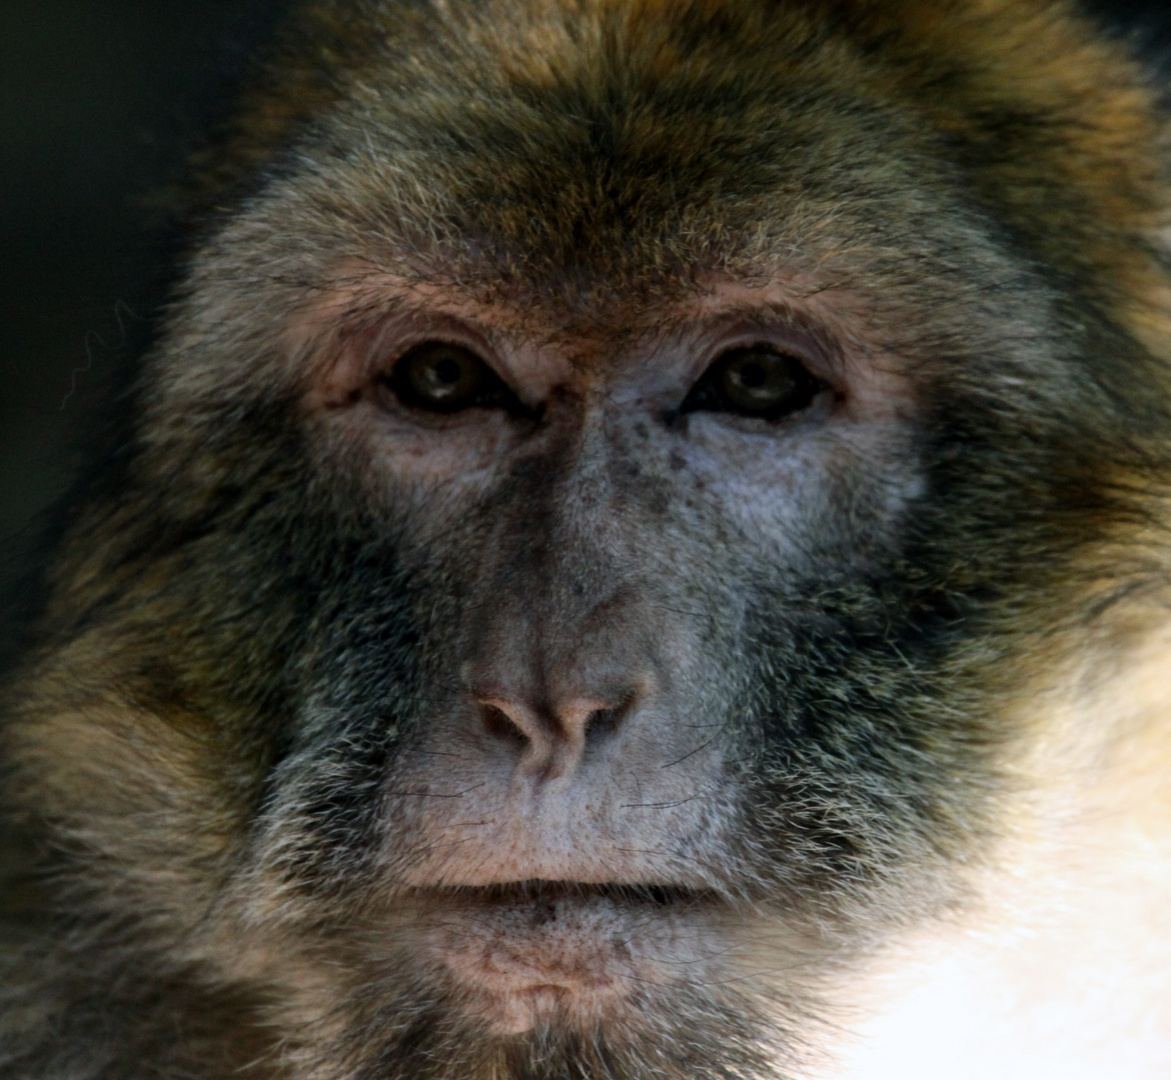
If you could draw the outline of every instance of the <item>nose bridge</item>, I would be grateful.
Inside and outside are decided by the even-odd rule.
[[[537,574],[531,563],[522,574],[502,566],[501,584],[489,586],[472,634],[471,680],[480,696],[527,701],[532,708],[552,715],[565,711],[576,701],[598,701],[605,709],[626,698],[645,678],[644,671],[650,664],[641,608],[641,589],[622,579],[621,570],[611,561],[580,551],[543,554]]]
[[[651,661],[642,627],[640,589],[625,579],[620,562],[578,506],[568,507],[546,488],[541,518],[530,518],[486,580],[479,615],[471,632],[471,661],[465,665],[465,685],[479,712],[479,729],[499,751],[506,747],[514,760],[514,786],[537,786],[567,781],[577,771],[589,747],[600,744],[620,731],[647,690]]]
[[[507,639],[524,648],[536,670],[531,674],[544,685],[575,664],[574,657],[587,643],[595,653],[604,647],[597,630],[608,620],[627,621],[630,593],[623,569],[623,538],[618,534],[613,491],[607,472],[607,440],[597,408],[584,404],[546,459],[529,468],[509,492],[501,517],[510,521],[498,533],[496,565],[485,595],[491,638]]]

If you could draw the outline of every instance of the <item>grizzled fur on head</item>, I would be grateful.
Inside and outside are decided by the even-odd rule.
[[[136,423],[121,455],[72,508],[5,712],[6,808],[35,872],[26,902],[10,889],[18,939],[0,1003],[0,1076],[85,1080],[135,1075],[297,1077],[769,1077],[796,1068],[833,1012],[836,980],[898,930],[958,904],[999,837],[1006,771],[1031,733],[1007,722],[1014,703],[1116,607],[1163,581],[1156,543],[1168,470],[1167,280],[1156,247],[1167,213],[1160,120],[1140,73],[1061,4],[1034,0],[599,0],[466,3],[339,0],[308,5],[219,150],[201,163],[201,236],[136,386]],[[466,671],[521,669],[530,649],[551,672],[639,663],[662,718],[628,737],[634,754],[662,742],[664,758],[582,810],[577,886],[525,871],[513,919],[585,934],[596,917],[624,936],[632,971],[658,973],[590,1017],[555,1007],[513,1030],[458,979],[459,942],[421,947],[446,933],[428,889],[491,903],[495,886],[458,863],[460,845],[508,844],[460,818],[477,781],[460,705]],[[804,420],[790,427],[775,488],[723,483],[588,404],[612,357],[677,353],[692,311],[738,288],[769,297],[823,354],[887,402],[837,437]],[[549,401],[573,433],[563,445],[474,475],[382,460],[332,379],[433,297],[501,314],[501,333],[562,355],[586,390]],[[686,892],[668,929],[654,921],[673,889]]]

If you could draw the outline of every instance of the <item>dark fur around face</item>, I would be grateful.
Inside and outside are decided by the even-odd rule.
[[[1163,586],[1162,509],[1171,421],[1158,234],[1166,219],[1160,119],[1139,73],[1060,4],[1031,0],[673,0],[462,3],[340,1],[309,6],[218,153],[202,163],[200,240],[137,384],[135,422],[121,450],[72,506],[4,713],[5,795],[15,870],[6,908],[11,967],[0,993],[0,1077],[85,1080],[139,1077],[452,1078],[758,1078],[797,1074],[834,1013],[836,982],[894,932],[965,902],[969,871],[995,850],[1006,769],[1027,733],[1008,721],[1014,701],[1099,626],[1118,601]],[[456,468],[435,463],[435,432],[383,435],[362,375],[428,307],[480,311],[501,337],[565,359],[568,376],[542,396],[540,416],[499,419],[490,461],[456,420],[439,434],[472,448]],[[825,363],[835,399],[769,430],[662,408],[635,422],[607,372],[653,370],[687,349],[695,311],[737,289],[758,298]],[[510,762],[545,736],[484,726],[478,703],[599,698],[615,716],[583,733],[568,786],[523,826]],[[560,956],[603,950],[610,990],[574,998],[569,976],[517,1013],[460,973],[496,938]]]

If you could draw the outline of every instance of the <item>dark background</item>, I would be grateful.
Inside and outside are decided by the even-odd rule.
[[[210,121],[220,114],[258,45],[267,40],[283,0],[0,0],[0,359],[0,551],[17,549],[37,515],[67,483],[85,418],[119,356],[142,338],[153,295],[148,285],[158,252],[151,239],[149,194],[176,176],[185,156]],[[1098,0],[1091,6],[1152,57],[1171,55],[1171,0]]]

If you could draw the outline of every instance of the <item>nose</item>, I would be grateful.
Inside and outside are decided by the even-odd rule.
[[[633,692],[595,697],[573,696],[539,704],[516,695],[482,695],[478,697],[485,732],[492,740],[509,748],[517,756],[513,782],[543,784],[569,778],[578,770],[587,747],[606,741],[615,735],[632,709],[637,693]]]

